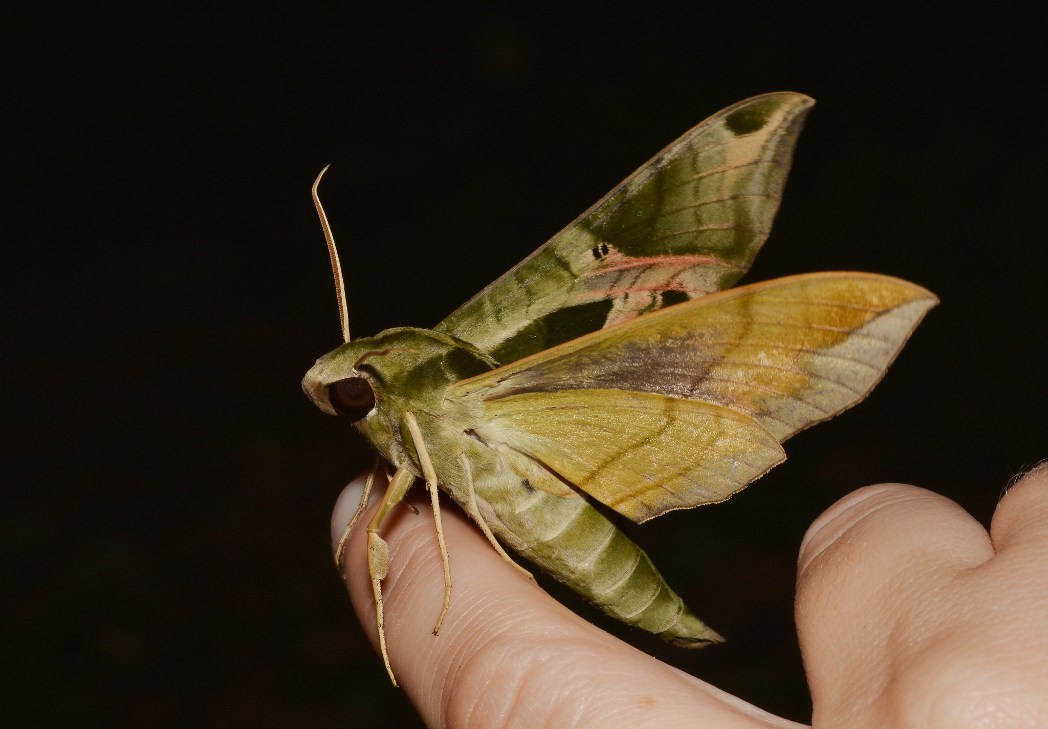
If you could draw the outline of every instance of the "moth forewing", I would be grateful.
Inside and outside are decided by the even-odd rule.
[[[799,430],[826,419],[857,403],[873,388],[936,298],[925,289],[892,277],[854,273],[820,273],[763,282],[704,297],[601,330],[451,386],[448,397],[482,403],[483,415],[475,430],[480,438],[520,451],[619,513],[639,523],[668,511],[723,501],[785,458],[778,443]]]
[[[803,120],[815,101],[799,93],[779,92],[746,99],[704,120],[656,155],[553,238],[438,324],[435,328],[471,342],[506,363],[608,325],[731,286],[746,272],[772,227]]]
[[[440,530],[436,486],[462,506],[506,558],[496,538],[612,616],[688,648],[721,640],[686,607],[641,549],[592,504],[591,498],[638,522],[678,509],[724,500],[784,459],[782,440],[855,404],[871,391],[936,298],[923,288],[891,277],[859,273],[806,274],[726,290],[745,272],[771,227],[803,118],[814,102],[799,94],[776,92],[737,103],[687,132],[529,257],[431,330],[400,328],[348,342],[348,316],[341,296],[345,344],[319,360],[303,379],[303,389],[323,411],[348,418],[397,472],[368,530],[369,560],[381,650],[391,677],[384,632],[381,581],[388,567],[388,551],[380,535],[383,520],[417,478],[426,476],[447,585],[438,624],[448,606],[451,581]],[[337,279],[338,263],[329,231],[325,230]]]

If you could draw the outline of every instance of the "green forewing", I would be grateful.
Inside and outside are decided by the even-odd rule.
[[[730,287],[748,268],[769,233],[779,203],[794,148],[805,114],[814,102],[804,95],[783,92],[758,96],[731,106],[706,120],[670,145],[557,235],[441,322],[436,329],[471,343],[504,364],[633,317]]]

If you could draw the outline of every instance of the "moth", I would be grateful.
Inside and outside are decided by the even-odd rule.
[[[505,545],[610,615],[682,647],[698,647],[721,640],[669,587],[645,553],[593,505],[595,501],[637,523],[670,511],[723,501],[784,460],[783,440],[862,401],[878,381],[937,298],[923,287],[881,274],[846,272],[811,273],[731,288],[749,267],[770,231],[804,117],[814,102],[804,95],[783,92],[757,96],[728,107],[689,130],[528,257],[429,330],[403,326],[351,341],[338,255],[314,183],[313,196],[328,241],[345,343],[317,361],[304,377],[302,388],[322,411],[348,419],[394,470],[378,512],[367,526],[368,560],[382,658],[395,685],[386,647],[381,587],[390,559],[381,531],[384,520],[417,480],[424,479],[430,497],[446,586],[435,635],[450,604],[452,581],[440,520],[438,488],[462,507],[506,560]],[[375,468],[356,514],[335,553],[339,564],[347,536],[364,511]]]

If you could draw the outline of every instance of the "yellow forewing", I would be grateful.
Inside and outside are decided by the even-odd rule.
[[[779,443],[752,418],[715,404],[648,393],[617,390],[564,390],[555,392],[519,394],[485,403],[483,424],[474,430],[478,437],[497,448],[519,451],[626,517],[641,522],[671,510],[722,501],[786,458]]]
[[[780,441],[859,402],[880,379],[925,313],[937,302],[933,294],[918,286],[892,277],[860,273],[822,273],[782,278],[709,295],[596,332],[452,386],[448,393],[454,400],[491,402],[514,395],[576,389],[609,389],[650,392],[718,404],[752,417]]]

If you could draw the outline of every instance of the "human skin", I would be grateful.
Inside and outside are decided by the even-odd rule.
[[[989,532],[952,500],[914,486],[886,484],[859,489],[834,504],[809,528],[800,548],[795,611],[798,635],[813,703],[813,726],[837,729],[892,728],[951,729],[1048,727],[1048,465],[1042,465],[1011,486],[997,507]],[[448,549],[453,556],[454,601],[436,641],[431,633],[444,583],[431,518],[416,518],[408,509],[398,509],[382,528],[390,547],[391,569],[383,584],[389,652],[394,673],[429,727],[505,729],[512,727],[693,727],[740,728],[804,726],[767,713],[707,683],[660,662],[579,618],[506,563],[456,508],[441,511]],[[373,599],[366,566],[365,529],[359,528],[348,542],[345,576],[352,603],[373,644],[377,645]],[[362,479],[348,486],[336,506],[331,529],[337,539],[355,509],[363,486]],[[425,498],[420,486],[413,498]]]

